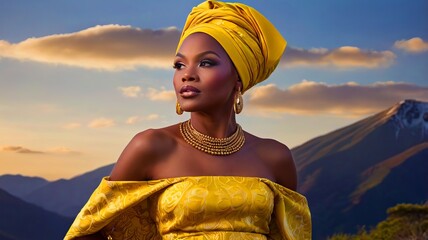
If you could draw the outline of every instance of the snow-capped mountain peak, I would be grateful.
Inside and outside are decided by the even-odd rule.
[[[390,119],[395,127],[396,138],[399,138],[403,131],[409,132],[410,131],[412,135],[418,135],[420,140],[428,140],[428,103],[414,100],[404,100],[399,103],[390,109],[387,114],[392,114]]]

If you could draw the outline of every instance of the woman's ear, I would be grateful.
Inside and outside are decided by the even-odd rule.
[[[243,87],[242,81],[238,78],[238,80],[235,85],[235,90],[238,91],[242,91]]]

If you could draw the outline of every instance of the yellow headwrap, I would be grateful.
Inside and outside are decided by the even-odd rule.
[[[276,67],[286,47],[286,41],[270,21],[266,19],[263,15],[253,8],[240,3],[227,3],[208,0],[193,8],[186,21],[177,49],[178,51],[185,38],[193,33],[200,32],[208,34],[219,42],[231,59],[237,70],[243,85],[242,93],[256,84],[268,78]]]

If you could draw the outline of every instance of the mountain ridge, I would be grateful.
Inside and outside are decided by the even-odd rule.
[[[428,172],[428,152],[426,145],[428,138],[428,103],[411,100],[407,100],[399,103],[386,110],[328,134],[319,137],[292,150],[299,170],[299,189],[307,198],[313,214],[314,239],[324,238],[330,234],[340,231],[347,232],[354,232],[358,230],[356,226],[370,225],[374,224],[385,217],[385,210],[400,202],[417,203],[424,202],[428,197],[428,190],[409,186],[419,186]],[[372,173],[370,182],[367,178],[370,170],[376,168],[381,170]],[[308,154],[316,155],[309,158]],[[372,205],[379,208],[374,210]],[[334,146],[333,152],[330,146]]]
[[[50,182],[43,178],[39,177],[34,177],[24,176],[19,174],[15,175],[10,174],[0,175],[0,189],[6,190],[8,192],[15,196],[20,197],[18,198],[23,198],[28,194],[35,190],[48,184]]]
[[[72,222],[72,218],[66,218],[52,212],[47,211],[42,208],[26,202],[10,194],[4,190],[0,189],[0,210],[1,214],[0,223],[0,239],[12,239],[16,240],[33,239],[38,239],[42,240],[49,239],[61,239]]]
[[[337,152],[345,150],[357,142],[358,142],[373,131],[373,130],[389,121],[394,121],[397,125],[402,126],[401,120],[404,117],[398,115],[403,114],[403,108],[408,108],[408,105],[412,105],[417,104],[417,105],[428,104],[415,100],[404,100],[387,109],[349,125],[316,137],[300,145],[293,148],[293,153],[302,156],[298,166],[298,171],[314,161],[314,159],[318,159],[324,156],[325,153],[331,153],[331,149],[335,149],[334,152]],[[345,141],[350,139],[354,140],[350,143],[339,146],[340,142],[335,138],[339,135],[341,137],[340,141]],[[315,153],[312,151],[308,151],[309,148],[323,147],[324,152]],[[326,135],[330,137],[330,139],[325,139]],[[301,150],[304,145],[305,147],[303,151]],[[397,135],[399,131],[395,130]],[[336,145],[332,144],[336,142]],[[319,146],[320,143],[323,146]]]
[[[25,196],[25,200],[42,207],[47,210],[56,212],[64,216],[71,217],[76,215],[82,207],[93,191],[98,185],[103,177],[108,176],[113,168],[113,164],[111,164],[77,176],[68,180],[63,179],[52,182],[45,186],[37,189]],[[51,194],[55,194],[55,198],[50,197]]]

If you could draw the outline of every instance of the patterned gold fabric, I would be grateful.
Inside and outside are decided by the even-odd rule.
[[[311,224],[310,215],[306,200],[303,196],[265,178],[245,177],[205,176],[203,177],[184,177],[147,181],[109,181],[105,177],[94,192],[73,223],[64,239],[71,239],[101,231],[106,238],[115,239],[157,239],[161,240],[184,239],[188,240],[211,239],[221,240],[225,239],[249,239],[253,240],[264,239],[311,239]]]

